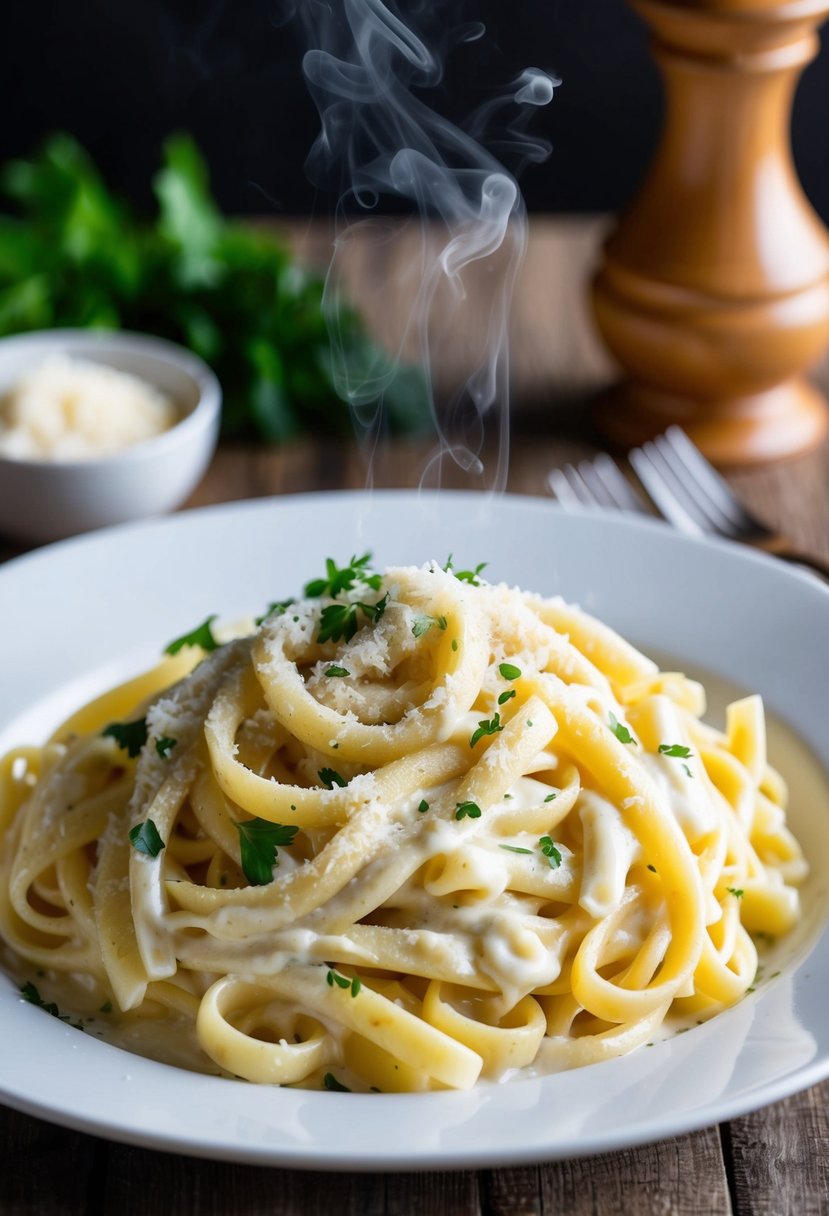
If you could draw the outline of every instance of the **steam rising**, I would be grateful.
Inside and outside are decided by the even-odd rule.
[[[350,222],[348,216],[356,209],[372,210],[384,195],[410,201],[422,221],[413,283],[410,287],[411,313],[398,350],[414,346],[431,385],[446,381],[439,371],[449,356],[458,332],[474,334],[462,382],[454,385],[448,399],[437,400],[430,388],[432,416],[438,442],[422,482],[440,485],[442,465],[448,458],[470,473],[479,486],[502,491],[507,477],[509,430],[508,312],[515,279],[526,244],[526,211],[515,178],[494,154],[514,159],[517,170],[529,161],[542,161],[549,153],[549,144],[525,134],[524,123],[534,108],[548,104],[558,81],[541,71],[527,68],[513,84],[511,94],[491,99],[461,129],[438,114],[414,91],[432,88],[440,82],[447,45],[433,51],[414,20],[445,19],[441,0],[409,5],[414,16],[403,22],[392,0],[302,0],[297,7],[310,47],[303,62],[307,83],[320,114],[321,130],[307,161],[308,175],[318,186],[340,188],[337,232],[324,303],[333,345],[338,391],[351,406],[357,428],[370,448],[382,433],[382,409],[375,404],[395,373],[386,362],[356,369],[346,361],[340,335],[343,260],[348,241],[370,221]],[[482,145],[507,105],[515,116],[489,151]],[[485,469],[482,455],[490,430],[499,437],[494,471]],[[485,30],[478,22],[454,30],[452,42],[478,40]],[[445,318],[448,292],[455,324],[439,333],[433,322],[437,305]]]

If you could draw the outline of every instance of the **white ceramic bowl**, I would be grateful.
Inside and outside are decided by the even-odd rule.
[[[101,527],[165,513],[182,503],[205,473],[217,443],[221,404],[221,390],[217,378],[202,360],[184,349],[162,339],[133,333],[67,329],[38,332],[0,339],[0,395],[24,372],[54,353],[79,358],[133,374],[174,399],[182,418],[169,430],[109,456],[88,460],[68,462],[16,460],[0,457],[0,533],[19,540],[37,543],[56,540]]]

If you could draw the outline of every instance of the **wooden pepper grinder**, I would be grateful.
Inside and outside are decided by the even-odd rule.
[[[792,165],[789,128],[792,98],[801,70],[817,51],[817,27],[829,10],[829,0],[631,0],[651,27],[666,88],[666,118],[662,139],[645,184],[608,241],[593,293],[595,316],[605,342],[629,377],[599,406],[598,424],[610,438],[627,446],[653,436],[674,421],[682,425],[710,459],[722,464],[749,464],[803,452],[819,443],[828,429],[825,403],[803,374],[829,343],[829,242],[824,227],[805,198]]]

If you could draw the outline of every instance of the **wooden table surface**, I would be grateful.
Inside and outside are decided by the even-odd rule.
[[[774,1105],[722,1125],[645,1147],[589,1158],[513,1169],[388,1175],[317,1174],[206,1161],[114,1144],[0,1107],[0,1213],[4,1216],[191,1214],[302,1216],[348,1214],[352,1216],[567,1216],[655,1213],[756,1216],[804,1216],[829,1210],[829,1081]],[[543,496],[550,467],[597,450],[589,422],[588,395],[610,372],[591,334],[579,293],[603,225],[593,221],[537,223],[531,235],[531,265],[519,288],[518,313],[523,319],[516,370],[517,414],[508,489]],[[269,495],[364,485],[366,471],[355,448],[320,439],[273,451],[250,447],[223,448],[188,506]],[[793,462],[729,475],[744,499],[801,546],[829,558],[829,455],[826,448]],[[416,485],[422,466],[423,446],[399,445],[386,451],[377,479],[384,484]]]

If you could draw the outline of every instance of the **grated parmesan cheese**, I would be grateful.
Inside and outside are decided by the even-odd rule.
[[[94,362],[55,355],[25,372],[0,398],[0,455],[20,460],[73,461],[93,459],[111,454],[168,430],[177,421],[178,413],[172,401],[153,386],[134,376]]]

